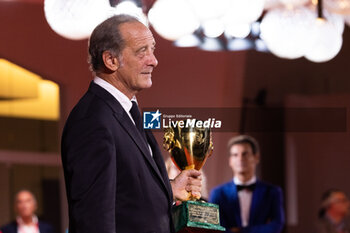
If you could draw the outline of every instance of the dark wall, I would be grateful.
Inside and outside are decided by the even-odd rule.
[[[267,96],[266,101],[270,106],[283,105],[284,100],[286,95],[291,94],[319,94],[346,93],[350,93],[350,81],[349,77],[350,69],[350,30],[349,26],[345,26],[343,37],[343,43],[341,51],[335,58],[328,62],[324,63],[314,63],[302,58],[294,60],[280,59],[268,53],[262,53],[251,51],[247,54],[246,65],[246,72],[244,90],[244,97],[253,98],[264,87],[267,91]]]
[[[156,53],[159,63],[153,74],[153,87],[139,94],[138,98],[142,107],[241,107],[244,100],[253,100],[261,89],[265,88],[267,93],[266,100],[263,105],[267,107],[276,106],[284,106],[284,99],[291,94],[313,95],[318,94],[349,93],[350,89],[349,69],[350,49],[350,34],[348,26],[344,33],[344,41],[342,50],[338,56],[330,62],[318,64],[310,62],[304,59],[290,60],[284,60],[267,53],[249,52],[206,52],[191,48],[176,48],[169,42],[155,35],[157,46]],[[54,33],[46,22],[42,3],[27,3],[15,1],[1,1],[0,6],[0,57],[4,58],[59,84],[61,93],[61,129],[70,110],[87,88],[92,76],[88,68],[87,59],[87,40],[79,41],[71,41],[63,38]],[[284,133],[274,133],[266,132],[249,132],[258,138],[262,145],[261,176],[268,181],[285,187],[285,154]],[[214,142],[215,150],[204,169],[208,177],[209,189],[231,178],[232,174],[227,164],[226,141],[237,132],[214,134]],[[161,142],[162,133],[156,133],[157,139]],[[256,107],[256,103],[249,101],[249,107]]]
[[[264,179],[283,187],[285,193],[288,221],[287,232],[310,232],[316,217],[321,193],[328,188],[333,187],[343,188],[350,196],[349,185],[339,176],[345,176],[344,172],[350,169],[348,161],[348,151],[350,147],[347,142],[348,133],[343,134],[319,132],[310,132],[296,133],[285,131],[286,120],[282,110],[279,120],[273,122],[265,120],[249,121],[253,114],[248,115],[246,119],[246,128],[252,127],[253,123],[265,127],[271,124],[274,131],[278,129],[282,132],[263,130],[256,132],[248,132],[260,140],[262,153],[261,174]],[[314,63],[302,58],[295,60],[280,59],[268,53],[259,53],[251,50],[247,55],[244,82],[244,92],[243,97],[248,107],[259,109],[265,108],[316,107],[337,107],[341,106],[348,107],[348,93],[350,93],[350,28],[346,26],[343,36],[343,44],[342,49],[338,55],[330,61],[325,63]],[[299,159],[295,162],[296,170],[292,171],[293,178],[289,172],[290,160],[288,156],[292,153]],[[266,93],[262,106],[255,101],[258,94],[263,89]],[[293,181],[297,182],[296,186],[288,187]],[[318,120],[322,120],[323,115],[319,115]],[[298,98],[290,100],[293,96]],[[342,147],[339,151],[335,148]],[[338,152],[333,153],[334,149]]]
[[[347,179],[350,168],[350,159],[349,155],[350,151],[349,141],[350,137],[349,130],[349,122],[350,94],[330,94],[326,95],[291,95],[286,100],[286,105],[291,108],[296,106],[310,109],[314,111],[320,107],[327,107],[331,106],[339,113],[343,112],[343,119],[340,118],[332,120],[324,114],[318,118],[319,122],[314,121],[314,125],[319,123],[323,127],[328,127],[335,132],[326,131],[320,132],[291,132],[285,135],[286,181],[287,202],[290,224],[290,232],[312,232],[321,204],[321,195],[327,190],[333,188],[340,189],[349,195],[350,193],[350,186]],[[292,119],[287,119],[287,123]],[[342,125],[338,129],[337,125]]]

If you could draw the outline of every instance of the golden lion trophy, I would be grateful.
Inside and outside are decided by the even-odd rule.
[[[208,158],[212,154],[213,148],[212,137],[210,128],[198,127],[186,127],[182,128],[178,126],[176,127],[170,127],[165,129],[163,146],[170,154],[172,160],[178,169],[181,170],[193,169],[200,170]],[[189,195],[188,200],[183,202],[179,205],[174,207],[172,213],[175,229],[177,233],[192,232],[212,232],[225,231],[224,227],[220,226],[219,217],[219,209],[218,205],[197,200],[191,195]]]

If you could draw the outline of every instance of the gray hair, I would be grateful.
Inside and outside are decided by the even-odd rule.
[[[97,26],[93,31],[90,37],[89,42],[89,46],[88,50],[89,54],[88,61],[91,67],[91,70],[95,72],[98,71],[105,66],[103,60],[102,55],[104,51],[110,51],[112,55],[118,57],[120,53],[125,47],[125,42],[120,32],[119,27],[121,24],[131,22],[139,22],[137,18],[129,15],[116,15],[109,18]]]

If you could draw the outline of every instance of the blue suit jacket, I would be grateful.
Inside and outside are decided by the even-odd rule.
[[[0,228],[0,232],[3,233],[17,233],[17,222],[13,221],[15,222],[11,222],[11,223]],[[39,220],[39,229],[40,233],[53,233],[55,232],[53,227],[49,224]]]
[[[218,204],[220,208],[220,222],[227,230],[227,232],[232,232],[228,229],[235,227],[241,228],[241,233],[277,233],[281,232],[285,221],[283,208],[282,193],[281,188],[259,181],[257,181],[253,194],[251,207],[248,226],[243,228],[242,227],[240,212],[240,206],[236,186],[233,181],[231,181],[213,189],[210,198],[210,202]]]

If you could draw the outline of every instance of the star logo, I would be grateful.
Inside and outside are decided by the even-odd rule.
[[[144,112],[143,115],[143,123],[144,129],[160,129],[161,123],[161,119],[160,119],[162,114],[160,113],[159,108],[157,111],[149,112]]]
[[[159,121],[160,119],[158,118],[162,115],[161,114],[159,111],[159,108],[156,112],[151,114],[153,117],[151,121],[152,122],[155,120]]]

